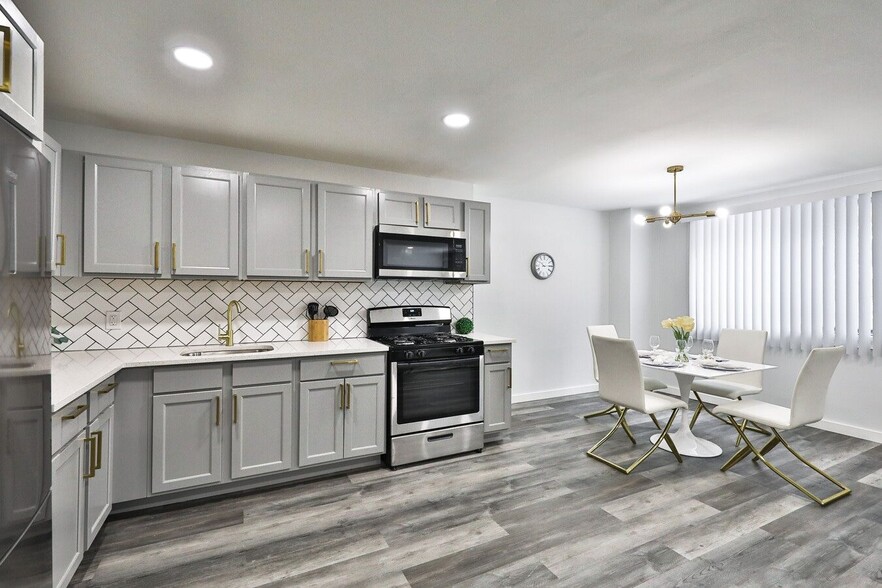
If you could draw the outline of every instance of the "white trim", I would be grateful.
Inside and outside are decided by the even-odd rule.
[[[570,396],[588,393],[598,392],[598,384],[592,384],[585,386],[577,386],[566,388],[546,390],[522,394],[517,394],[512,396],[512,404],[540,400]]]
[[[876,431],[825,419],[820,421],[809,426],[823,430],[837,433],[878,443],[882,443],[882,431]]]

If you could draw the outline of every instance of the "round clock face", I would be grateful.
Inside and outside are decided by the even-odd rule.
[[[533,256],[531,263],[531,270],[534,276],[538,279],[548,279],[552,274],[555,267],[555,263],[552,257],[546,253],[538,253]]]

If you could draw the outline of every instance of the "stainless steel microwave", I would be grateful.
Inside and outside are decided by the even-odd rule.
[[[466,275],[466,240],[463,232],[380,225],[375,232],[374,278],[383,278],[465,279]]]

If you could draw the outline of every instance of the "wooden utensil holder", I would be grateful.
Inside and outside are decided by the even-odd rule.
[[[308,320],[308,329],[307,340],[311,342],[316,342],[327,341],[329,337],[328,323],[328,319],[315,319],[311,320]]]

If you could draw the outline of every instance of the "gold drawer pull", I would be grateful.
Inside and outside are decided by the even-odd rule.
[[[344,385],[342,382],[340,385],[339,383],[340,399],[340,405],[339,407],[342,411],[344,408]]]
[[[233,395],[233,424],[237,424],[238,416],[238,395],[234,394]]]
[[[103,431],[99,430],[92,434],[92,436],[96,437],[97,453],[96,465],[95,469],[99,471],[102,467],[103,457],[102,458],[103,453],[102,449],[103,441]]]
[[[346,360],[334,360],[330,361],[330,365],[355,365],[359,364],[359,360],[357,359],[350,359]]]
[[[96,440],[94,436],[90,436],[83,439],[85,445],[89,446],[89,452],[88,465],[89,471],[81,477],[85,479],[94,478],[96,474],[95,451],[95,446]]]
[[[221,397],[217,395],[216,399],[215,422],[218,427],[220,426],[221,422]]]
[[[507,348],[491,348],[489,347],[485,349],[487,350],[485,351],[493,353],[498,352],[507,352]]]
[[[324,273],[324,253],[322,249],[321,248],[318,252],[318,271],[319,275]]]
[[[158,272],[160,268],[160,242],[156,241],[154,244],[154,272]]]
[[[7,93],[11,93],[11,70],[12,48],[12,43],[11,28],[8,26],[0,26],[0,32],[2,32],[4,38],[3,45],[3,78],[2,85],[0,85],[0,92]]]
[[[306,249],[304,253],[304,260],[305,272],[307,275],[310,274],[310,250]]]
[[[350,409],[351,407],[352,391],[352,385],[348,383],[345,385],[347,386],[347,390],[346,409]]]
[[[177,249],[176,243],[173,242],[171,248],[171,267],[173,273],[177,270],[176,253],[176,249]]]
[[[57,266],[66,266],[66,238],[65,234],[58,233],[60,234],[56,234],[56,239],[60,239],[60,259],[54,264]]]
[[[108,384],[106,388],[97,391],[97,394],[102,395],[107,394],[114,390],[117,386],[118,384],[114,382],[115,383],[112,383]]]
[[[63,415],[61,418],[62,421],[75,419],[81,415],[87,408],[87,405],[78,405],[73,413],[68,415]]]

